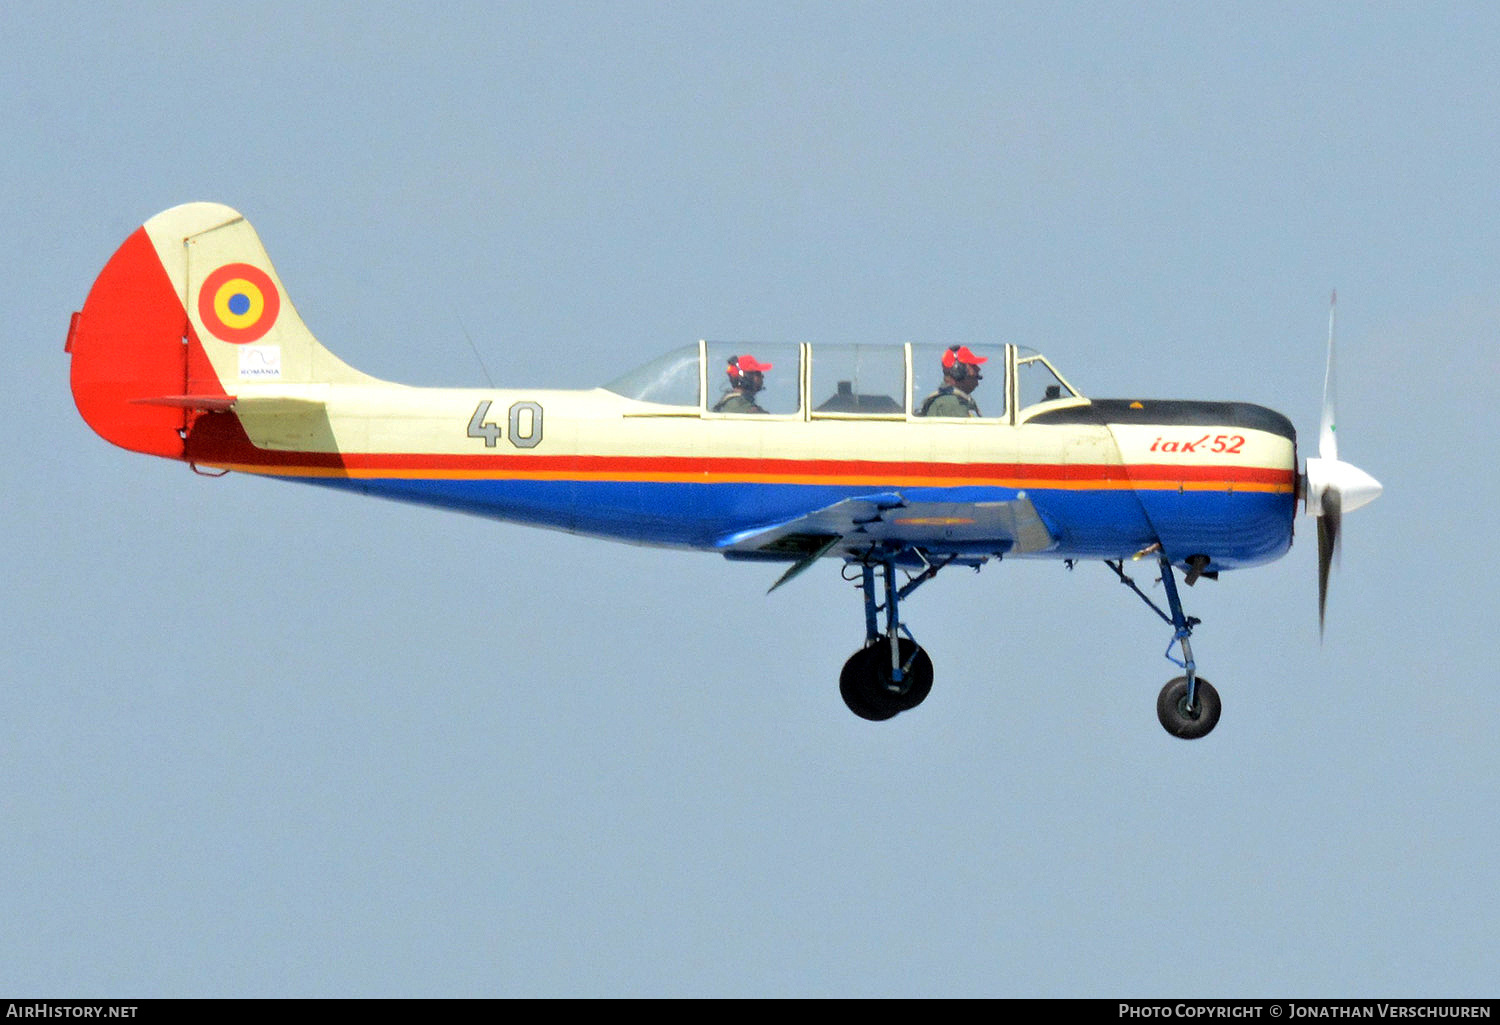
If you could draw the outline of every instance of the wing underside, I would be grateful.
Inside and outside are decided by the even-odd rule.
[[[1008,553],[1032,553],[1050,548],[1056,541],[1025,494],[1008,501],[955,503],[908,501],[899,493],[891,492],[851,498],[778,524],[743,531],[722,539],[716,547],[728,558],[742,560],[789,561],[796,563],[778,583],[783,583],[825,555],[860,560],[879,550],[897,557],[908,555],[947,557],[960,564],[976,565]]]

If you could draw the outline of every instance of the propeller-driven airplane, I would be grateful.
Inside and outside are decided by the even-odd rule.
[[[1157,715],[1174,737],[1203,737],[1220,718],[1221,698],[1197,672],[1176,576],[1187,584],[1279,558],[1290,549],[1298,497],[1318,523],[1320,624],[1343,514],[1379,496],[1380,484],[1336,455],[1332,319],[1319,451],[1299,474],[1295,429],[1282,414],[1248,403],[1085,398],[1038,352],[1014,345],[770,345],[705,341],[676,350],[603,387],[584,390],[415,388],[382,381],[349,367],[320,344],[301,321],[251,224],[228,206],[196,202],[160,212],[129,237],[108,262],[70,326],[71,387],[80,414],[99,435],[123,448],[186,462],[198,472],[261,474],[636,544],[699,550],[788,566],[772,589],[825,558],[838,559],[864,596],[865,643],[843,666],[839,689],[851,712],[881,721],[920,704],[932,688],[933,664],[899,615],[902,601],[943,569],[1015,557],[1103,561],[1171,626],[1167,657],[1184,671],[1160,692]],[[1168,609],[1163,610],[1124,573],[1127,562],[1144,557],[1158,565]],[[993,382],[973,396],[980,376]]]

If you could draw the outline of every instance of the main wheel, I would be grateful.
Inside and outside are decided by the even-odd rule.
[[[1159,720],[1168,733],[1181,739],[1196,739],[1204,736],[1213,730],[1220,717],[1222,709],[1220,698],[1215,688],[1200,676],[1195,682],[1196,707],[1188,708],[1188,682],[1185,676],[1172,679],[1163,688],[1158,697],[1157,708]]]
[[[899,691],[891,689],[892,672],[888,642],[882,639],[858,651],[844,664],[840,679],[840,692],[846,704],[855,715],[871,721],[884,721],[921,703],[930,692],[933,678],[932,663],[925,650],[904,636],[898,640],[898,653],[902,664],[909,666],[904,675],[904,689]]]

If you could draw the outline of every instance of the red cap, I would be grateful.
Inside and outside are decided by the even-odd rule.
[[[979,356],[965,346],[955,346],[949,348],[942,357],[942,364],[945,369],[951,369],[958,363],[973,365],[981,364],[987,361],[986,357]]]
[[[767,363],[763,364],[758,362],[752,355],[747,354],[736,357],[732,361],[741,372],[764,372],[773,369],[773,364]]]

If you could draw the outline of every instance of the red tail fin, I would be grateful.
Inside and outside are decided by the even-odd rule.
[[[130,236],[105,266],[70,329],[71,379],[75,401],[86,422],[105,439],[130,450],[185,459],[184,437],[205,414],[228,414],[242,400],[292,385],[374,382],[324,349],[306,328],[289,301],[255,231],[236,211],[216,203],[190,203],[161,212]]]
[[[198,392],[223,398],[225,394],[201,350],[190,344],[187,314],[143,226],[130,236],[113,256],[95,282],[81,312],[75,315],[67,345],[71,356],[71,387],[78,410],[88,424],[107,441],[131,450],[174,458],[183,458],[183,430],[192,411],[143,401]]]

